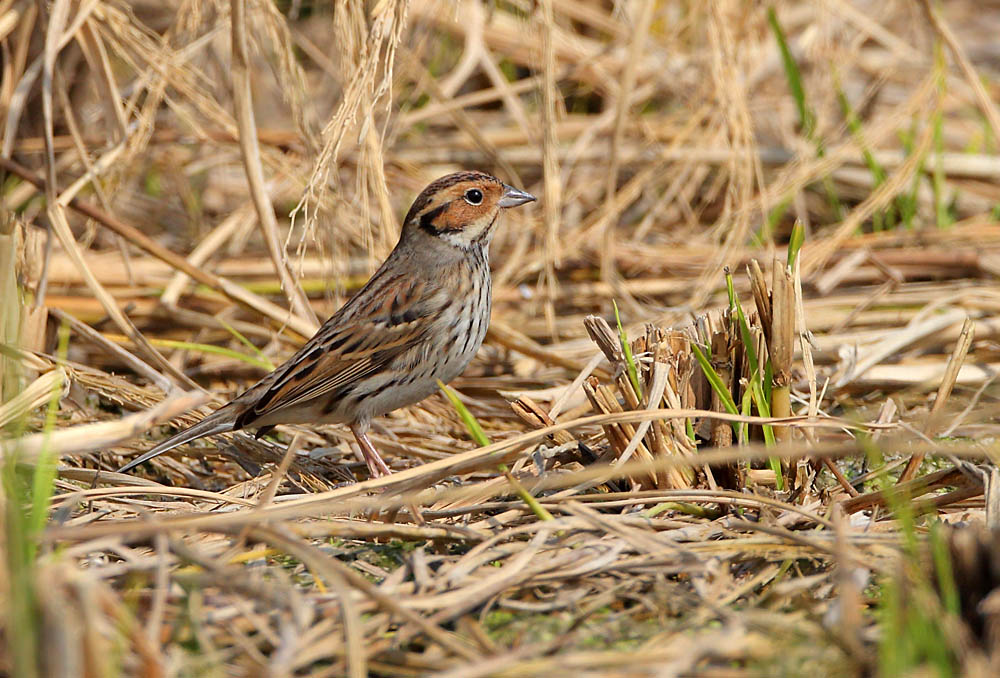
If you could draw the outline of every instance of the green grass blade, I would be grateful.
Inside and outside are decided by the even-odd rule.
[[[456,391],[439,380],[438,386],[456,410],[474,441],[481,446],[489,445],[490,441],[476,418],[468,409],[460,399]],[[505,476],[515,492],[529,507],[539,520],[548,521],[554,520],[553,516],[526,489],[510,472],[505,464],[500,464],[499,469]]]
[[[216,317],[217,322],[241,343],[251,350],[264,365],[268,371],[273,371],[275,366],[271,360],[255,345],[240,332],[222,318]]]
[[[739,411],[736,406],[731,394],[723,383],[721,378],[711,364],[704,352],[695,343],[691,343],[691,347],[697,361],[705,376],[714,392],[718,395],[720,401],[726,411],[731,414],[738,415]],[[732,422],[732,426],[738,435],[740,422]],[[689,435],[693,437],[694,432],[692,426],[689,431]]]
[[[791,52],[785,35],[773,7],[769,7],[767,13],[768,20],[778,46],[789,88],[796,105],[802,135],[815,145],[817,157],[823,157],[825,153],[823,141],[816,136],[816,115],[807,102],[801,72]],[[830,205],[833,210],[837,220],[843,219],[844,211],[836,192],[832,179],[828,175],[823,177],[822,183]]]
[[[834,74],[834,82],[836,96],[848,129],[861,149],[863,159],[873,177],[873,191],[886,181],[887,175],[885,170],[877,160],[865,141],[862,125],[840,84],[839,78]],[[889,207],[885,210],[877,210],[872,216],[872,227],[874,231],[879,232],[892,227],[895,222],[893,208]]]
[[[763,394],[768,404],[772,403],[774,382],[773,365],[770,357],[766,362],[764,368],[764,372],[762,380],[762,384]]]
[[[930,525],[929,543],[937,577],[937,587],[940,592],[945,609],[949,614],[957,616],[961,613],[961,607],[948,545],[941,533],[941,528],[939,522],[935,522]]]
[[[31,506],[28,519],[28,533],[31,537],[28,546],[29,551],[28,555],[29,561],[33,561],[36,555],[37,544],[35,537],[45,528],[57,470],[57,459],[49,448],[48,442],[55,427],[62,389],[62,384],[55,384],[46,411],[46,416],[43,430],[44,440],[32,477]],[[64,321],[60,326],[57,354],[61,360],[65,360],[68,353],[70,330],[68,323]]]
[[[741,407],[740,414],[748,418],[752,412],[752,401],[753,399],[751,390],[749,388],[744,391],[741,401]],[[745,422],[741,422],[738,432],[738,440],[739,444],[745,444],[749,438],[749,425]]]
[[[751,239],[753,245],[757,247],[763,247],[773,239],[777,226],[788,211],[792,203],[793,197],[789,196],[778,203],[768,214],[758,234],[753,235]]]
[[[755,373],[750,382],[750,391],[759,415],[765,417],[771,417],[769,402],[762,385],[759,373]],[[769,466],[775,474],[776,480],[776,488],[780,491],[784,491],[784,483],[783,472],[780,459],[773,457],[769,457]],[[774,447],[776,443],[772,425],[763,424],[762,429],[766,447]]]
[[[789,268],[793,269],[801,251],[805,238],[804,227],[800,221],[795,221],[788,243],[786,263]]]
[[[724,385],[719,375],[711,365],[706,355],[697,345],[692,343],[691,347],[698,363],[709,382],[713,390],[719,397],[720,401],[727,412],[734,415],[739,414],[731,395],[729,391]]]
[[[942,162],[943,146],[943,123],[942,114],[939,109],[933,116],[933,144],[935,152],[935,159],[932,174],[932,192],[935,208],[936,221],[938,228],[946,228],[952,225],[953,221],[946,195],[946,178]]]
[[[231,349],[217,345],[156,338],[150,337],[149,342],[154,346],[186,350],[199,353],[219,355],[238,360],[266,370],[274,370],[274,365],[267,357],[259,358]]]
[[[499,467],[514,490],[518,495],[528,506],[539,520],[546,521],[552,521],[554,518],[549,511],[542,506],[534,496],[532,496],[520,482],[508,469],[506,465],[502,464]]]
[[[769,358],[762,371],[752,334],[734,287],[731,273],[727,270],[726,275],[727,290],[731,311],[736,313],[741,336],[752,376],[743,402],[744,414],[749,414],[749,406],[751,398],[759,413],[762,417],[770,417],[770,399],[773,382],[773,369]],[[779,490],[784,490],[780,462],[777,458],[772,458],[768,461],[772,469],[776,469],[776,483]],[[772,425],[762,425],[766,444],[772,447],[776,444]]]
[[[946,196],[947,181],[943,165],[944,140],[943,129],[943,115],[941,101],[946,93],[946,65],[943,47],[939,39],[935,43],[935,75],[937,83],[939,102],[935,109],[932,120],[933,130],[934,164],[932,172],[932,191],[935,208],[936,221],[938,228],[946,228],[952,225],[954,221]]]
[[[735,312],[737,316],[738,326],[745,350],[749,359],[750,373],[759,372],[760,367],[756,350],[756,345],[754,341],[747,321],[735,290],[731,273],[727,269],[726,276],[727,293],[731,312]]]
[[[936,583],[940,586],[941,606],[926,603],[940,594],[935,589],[921,553],[923,541],[917,533],[915,512],[910,496],[896,491],[888,491],[885,496],[888,508],[896,518],[903,541],[902,567],[897,575],[889,579],[884,588],[880,609],[880,620],[884,629],[879,646],[879,666],[887,671],[881,675],[910,675],[922,671],[928,675],[947,676],[958,675],[956,654],[941,634],[941,612],[954,613],[959,607],[950,561],[944,541],[936,536],[933,524],[928,543],[935,566]]]
[[[642,390],[638,376],[638,369],[634,359],[628,339],[621,322],[618,308],[616,302],[613,301],[613,305],[620,343],[626,363],[629,379],[640,401],[642,398]]]
[[[767,11],[767,18],[778,46],[788,85],[797,108],[800,127],[804,136],[811,140],[815,129],[815,117],[807,103],[801,73],[789,47],[784,31],[779,22],[773,7],[769,7]]]
[[[863,127],[838,81],[836,85],[836,96],[849,131],[852,133],[862,150],[863,159],[873,177],[874,189],[884,183],[887,177],[885,170],[877,160],[864,140]]]
[[[490,444],[490,440],[483,430],[477,419],[468,409],[460,399],[456,391],[439,380],[438,381],[438,386],[456,410],[467,429],[472,439],[481,446],[486,446]]]
[[[924,169],[924,163],[921,161],[911,180],[909,191],[897,197],[897,203],[900,214],[901,224],[908,230],[912,230],[914,226],[913,220],[917,214],[919,185]],[[900,133],[900,138],[904,153],[907,158],[913,154],[915,150],[916,126],[918,122],[915,117],[911,122],[911,129]]]

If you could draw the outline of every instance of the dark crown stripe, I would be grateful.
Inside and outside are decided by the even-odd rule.
[[[428,185],[420,196],[429,196],[434,194],[453,185],[467,181],[486,180],[500,183],[499,180],[491,175],[477,171],[468,171],[450,174],[440,178]]]

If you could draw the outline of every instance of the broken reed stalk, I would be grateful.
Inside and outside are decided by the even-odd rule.
[[[0,343],[7,345],[20,345],[23,319],[22,310],[25,306],[22,302],[23,291],[18,284],[18,256],[22,230],[10,213],[0,214]],[[0,403],[7,403],[20,394],[23,387],[22,380],[26,378],[18,362],[0,353]]]
[[[607,414],[620,413],[625,411],[614,392],[610,387],[601,384],[597,378],[592,376],[584,382],[584,390],[595,411]],[[624,452],[629,446],[631,441],[636,434],[634,425],[627,423],[611,423],[603,426],[605,433],[615,452],[616,459],[621,459]],[[651,459],[652,455],[641,441],[634,449],[637,456],[641,459]],[[654,487],[658,486],[657,477],[653,473],[650,477]],[[640,485],[644,482],[638,478],[632,477],[633,482]]]
[[[923,431],[926,436],[934,436],[940,427],[946,402],[951,394],[960,370],[974,338],[975,322],[970,318],[966,316],[959,336],[949,360],[940,384],[932,407]],[[913,479],[925,457],[924,453],[917,453],[912,455],[897,482],[904,483]]]
[[[770,342],[768,349],[772,368],[771,416],[783,418],[791,416],[791,389],[794,348],[796,303],[791,269],[775,258],[772,274],[772,308]],[[774,426],[775,437],[779,444],[791,440],[791,430],[785,426]],[[796,461],[790,460],[786,469],[790,487],[794,487]]]
[[[730,314],[720,330],[711,333],[711,363],[719,377],[723,387],[729,393],[731,398],[734,391],[734,339],[732,317]],[[714,419],[711,423],[711,441],[713,447],[721,449],[733,446],[733,428],[731,423]],[[709,469],[710,484],[715,485],[715,474],[721,472],[720,479],[724,487],[735,488],[742,486],[738,464],[729,464],[717,468],[715,472]],[[725,411],[720,394],[713,389],[711,393],[711,410],[720,412]]]
[[[932,506],[943,506],[955,501],[973,496],[983,492],[982,485],[971,479],[957,467],[951,467],[898,483],[883,490],[879,490],[857,496],[843,501],[841,505],[846,514],[851,514],[877,506],[891,508],[894,504],[898,506],[900,502],[915,502],[910,506],[923,512],[930,510]],[[929,493],[948,487],[956,487],[953,491],[943,495],[936,495],[918,504],[914,500]]]
[[[772,302],[772,316],[769,352],[773,369],[773,381],[771,414],[775,417],[791,417],[790,388],[792,377],[792,367],[794,352],[795,312],[794,288],[790,269],[776,261],[773,271]],[[783,442],[788,439],[788,428],[783,426],[775,426],[776,439]]]
[[[521,419],[536,428],[545,428],[556,423],[535,401],[525,395],[511,403],[511,407]],[[558,446],[569,444],[576,441],[568,431],[557,431],[548,437],[551,442]]]
[[[652,327],[647,327],[647,333],[630,343],[622,330],[616,333],[602,317],[588,316],[584,322],[587,332],[614,368],[615,376],[613,380],[622,403],[612,389],[593,376],[584,381],[584,391],[596,411],[606,413],[634,410],[683,407],[678,389],[687,389],[691,367],[690,359],[681,367],[679,348],[687,343],[687,337],[665,336],[662,331]],[[605,429],[620,464],[634,453],[641,459],[654,459],[657,455],[687,453],[690,446],[683,422],[673,421],[668,424],[661,422],[645,422],[637,426],[626,423],[607,425]],[[655,487],[681,488],[690,486],[693,476],[689,470],[671,470],[650,476]],[[684,371],[687,376],[679,377],[678,370]],[[632,356],[644,356],[641,361]]]
[[[745,414],[749,414],[751,405],[755,406],[760,416],[771,417],[771,395],[773,387],[773,370],[769,349],[769,340],[773,316],[771,296],[758,264],[752,260],[747,270],[758,311],[754,317],[745,313],[735,287],[732,274],[727,266],[724,270],[730,311],[735,317],[745,356],[743,378],[746,385],[741,402]],[[777,487],[781,491],[785,487],[781,460],[774,458],[769,461]],[[765,424],[760,429],[766,444],[772,446],[776,444],[773,426]]]
[[[690,385],[694,371],[694,361],[691,354],[691,337],[680,332],[668,332],[664,338],[662,330],[650,325],[647,329],[646,341],[654,343],[650,393],[656,393],[656,371],[667,371],[662,397],[656,397],[656,407],[666,406],[673,409],[699,406]],[[661,421],[653,422],[654,432],[654,449],[664,454],[680,454],[689,456],[697,453],[691,421],[674,418],[667,422]],[[686,467],[666,470],[668,487],[679,489],[691,487],[695,480],[694,469]],[[702,466],[711,488],[715,485],[710,467]]]

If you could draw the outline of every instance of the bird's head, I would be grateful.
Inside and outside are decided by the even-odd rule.
[[[461,250],[487,246],[491,239],[501,210],[521,205],[537,199],[532,195],[507,185],[491,175],[476,170],[451,174],[440,178],[428,185],[415,200],[404,220],[403,229],[404,238],[427,236]]]

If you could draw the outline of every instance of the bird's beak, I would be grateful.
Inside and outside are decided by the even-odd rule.
[[[498,203],[499,207],[504,208],[512,208],[529,202],[536,201],[536,197],[524,191],[519,190],[508,185],[504,184],[504,192]]]

